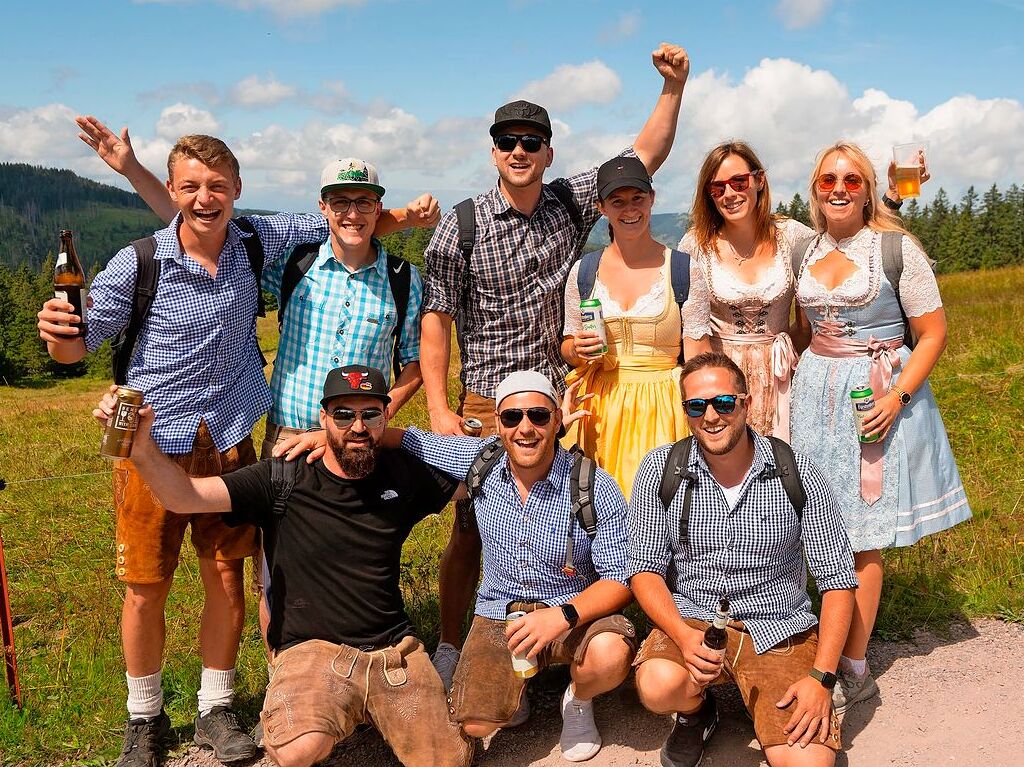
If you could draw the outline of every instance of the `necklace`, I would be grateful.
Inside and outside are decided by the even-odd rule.
[[[733,244],[732,242],[727,240],[727,243],[733,255],[733,260],[739,265],[741,265],[755,255],[758,245],[756,241],[745,255],[740,253]]]

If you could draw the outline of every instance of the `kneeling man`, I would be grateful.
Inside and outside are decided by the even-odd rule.
[[[850,624],[857,582],[851,549],[841,515],[823,478],[808,459],[751,431],[745,424],[749,398],[743,373],[726,355],[705,352],[685,363],[681,376],[684,404],[693,438],[688,453],[660,446],[643,458],[634,485],[629,525],[631,585],[638,602],[656,626],[637,654],[636,684],[641,701],[652,712],[674,714],[674,727],[660,754],[662,767],[696,767],[718,720],[714,699],[706,694],[707,685],[732,679],[738,686],[769,765],[832,766],[841,747],[839,724],[831,706],[836,667]],[[724,657],[702,645],[704,633],[722,597],[728,598],[732,609]],[[823,596],[819,627],[805,588],[808,565]],[[668,479],[678,477],[674,496]],[[798,483],[782,479],[787,470]]]

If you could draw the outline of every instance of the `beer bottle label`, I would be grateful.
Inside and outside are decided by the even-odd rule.
[[[120,402],[114,415],[113,424],[113,428],[125,431],[136,431],[138,422],[138,406],[130,403]]]

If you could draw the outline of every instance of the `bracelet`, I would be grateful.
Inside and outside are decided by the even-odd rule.
[[[882,202],[885,206],[891,210],[895,211],[899,211],[901,208],[903,203],[902,198],[900,201],[896,201],[889,198],[887,194],[882,194]]]

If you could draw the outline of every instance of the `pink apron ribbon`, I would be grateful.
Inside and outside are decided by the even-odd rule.
[[[716,337],[731,343],[750,344],[771,343],[771,371],[775,381],[775,391],[776,399],[771,434],[789,443],[790,431],[790,401],[789,392],[792,375],[798,360],[791,338],[785,331],[775,334],[737,334],[715,332]]]
[[[812,337],[809,349],[818,355],[832,358],[870,356],[869,382],[876,399],[889,391],[894,369],[900,367],[901,359],[895,350],[904,344],[902,338],[880,340],[872,336],[865,342],[859,340],[815,333]],[[884,463],[883,441],[879,440],[871,443],[860,443],[861,461],[861,496],[868,505],[872,505],[881,498],[882,478]]]

